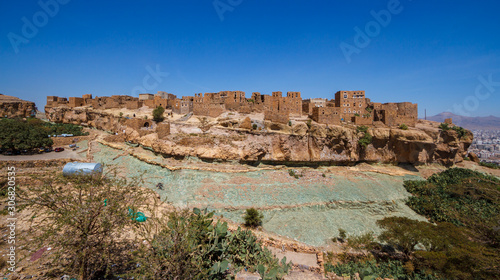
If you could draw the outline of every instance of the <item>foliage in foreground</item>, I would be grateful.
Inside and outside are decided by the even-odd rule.
[[[38,183],[29,185],[28,190],[20,193],[24,202],[31,206],[34,214],[31,219],[31,235],[35,238],[34,242],[30,242],[31,251],[35,251],[44,246],[56,248],[53,261],[55,269],[59,265],[64,273],[71,275],[78,275],[80,279],[102,279],[116,272],[120,267],[116,265],[124,262],[124,256],[123,251],[130,246],[123,237],[123,233],[131,229],[134,222],[129,215],[129,209],[138,209],[149,195],[138,187],[136,182],[127,182],[87,176],[81,176],[69,178],[58,176],[53,177],[48,176],[40,179]]]
[[[336,265],[326,264],[325,269],[326,272],[333,272],[340,276],[349,276],[353,278],[357,272],[361,279],[373,279],[386,278],[404,280],[434,280],[441,279],[433,275],[422,273],[415,273],[407,268],[401,261],[394,260],[390,260],[386,262],[378,262],[374,260],[367,260],[369,261],[355,262],[350,262]]]
[[[140,279],[229,279],[231,273],[235,274],[242,269],[246,268],[251,271],[258,271],[264,279],[278,279],[287,273],[290,266],[284,258],[280,263],[267,248],[263,247],[258,243],[256,238],[250,231],[239,228],[234,232],[228,231],[227,222],[214,221],[213,214],[195,208],[192,212],[186,211],[174,211],[163,217],[158,217],[157,221],[161,229],[158,233],[144,222],[142,233],[148,243],[138,251],[135,261],[138,265],[134,275]]]

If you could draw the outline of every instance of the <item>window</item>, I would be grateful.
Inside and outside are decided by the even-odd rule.
[[[347,99],[347,95],[344,95],[344,98]]]
[[[360,107],[363,105],[360,103],[359,106]]]

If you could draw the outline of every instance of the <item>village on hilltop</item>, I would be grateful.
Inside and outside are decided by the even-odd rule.
[[[227,111],[235,111],[241,114],[264,113],[264,119],[273,122],[287,124],[291,118],[308,117],[320,124],[337,125],[344,123],[351,123],[357,125],[370,125],[381,123],[387,126],[394,126],[405,125],[414,127],[418,118],[418,112],[417,105],[409,102],[393,103],[376,103],[365,97],[365,91],[337,91],[334,99],[316,98],[302,100],[300,92],[287,92],[286,97],[278,91],[268,95],[261,94],[257,92],[252,93],[251,98],[246,98],[243,91],[223,91],[216,93],[198,93],[193,96],[184,96],[180,98],[170,93],[160,91],[156,94],[145,93],[135,97],[124,95],[115,95],[108,97],[97,97],[93,98],[91,94],[86,94],[81,97],[71,97],[67,98],[54,96],[47,96],[47,107],[57,107],[66,106],[71,108],[80,107],[90,107],[94,109],[114,109],[125,108],[131,110],[135,110],[145,106],[152,108],[160,106],[166,109],[167,116],[173,113],[183,115],[191,113],[200,116],[217,117]]]

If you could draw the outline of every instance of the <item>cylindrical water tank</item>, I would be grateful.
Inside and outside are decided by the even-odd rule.
[[[97,175],[102,174],[103,169],[101,164],[99,163],[95,163],[73,162],[69,162],[64,166],[63,171],[63,175],[66,176],[71,176],[78,175],[76,176],[89,175]]]

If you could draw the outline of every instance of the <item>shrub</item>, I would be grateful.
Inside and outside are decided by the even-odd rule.
[[[244,217],[245,225],[246,226],[254,228],[262,225],[263,214],[258,212],[258,210],[254,208],[249,208],[251,209],[247,209]]]
[[[124,262],[122,252],[127,244],[122,238],[126,228],[132,226],[136,221],[131,219],[129,212],[139,208],[150,194],[137,187],[137,181],[127,182],[123,180],[115,180],[93,177],[74,177],[70,178],[59,176],[53,177],[49,176],[41,178],[39,184],[32,184],[28,186],[28,192],[19,191],[23,202],[27,203],[37,215],[32,217],[31,224],[31,235],[35,240],[29,245],[33,246],[32,251],[43,246],[51,246],[60,249],[53,252],[53,262],[63,267],[65,272],[69,274],[77,274],[79,279],[104,278],[112,274],[114,270],[119,268],[115,264]]]
[[[164,120],[164,116],[163,116],[165,109],[161,106],[159,106],[153,110],[153,120],[156,122],[162,122]]]
[[[458,134],[459,138],[463,138],[461,137],[467,138],[467,130],[464,129],[464,128],[457,126],[453,127],[453,128]]]
[[[347,238],[347,234],[345,230],[341,228],[339,228],[338,230],[339,232],[339,236],[337,237],[341,240],[338,240],[342,242]]]
[[[499,169],[500,167],[498,164],[494,163],[484,162],[480,162],[480,165],[485,167],[495,169]]]
[[[361,132],[366,133],[368,131],[368,127],[366,126],[358,126],[356,129],[358,133]]]
[[[289,126],[292,126],[292,122],[290,120],[288,123]]]
[[[357,113],[355,113],[354,116],[358,117],[361,116]]]
[[[123,116],[123,112],[120,112],[119,115],[121,118]]]
[[[284,258],[280,263],[269,250],[261,245],[251,231],[238,228],[235,232],[230,232],[226,222],[214,221],[213,214],[196,208],[191,212],[187,210],[171,212],[157,217],[151,226],[143,222],[139,225],[146,240],[146,244],[142,244],[133,262],[135,270],[132,276],[142,279],[227,279],[230,273],[235,274],[244,268],[250,270],[276,277],[281,277],[286,274],[290,266]]]
[[[253,130],[256,130],[258,126],[256,125],[258,124],[253,124],[252,126]]]
[[[439,126],[439,128],[445,131],[449,130],[450,129],[448,123],[441,123]]]
[[[370,144],[372,143],[373,138],[370,133],[365,133],[363,137],[358,140],[358,144],[365,148]]]
[[[406,130],[408,130],[408,126],[405,124],[401,124],[399,127],[399,129]]]
[[[295,173],[295,171],[291,169],[288,170],[289,175],[295,178],[295,179],[299,179],[301,176]]]

